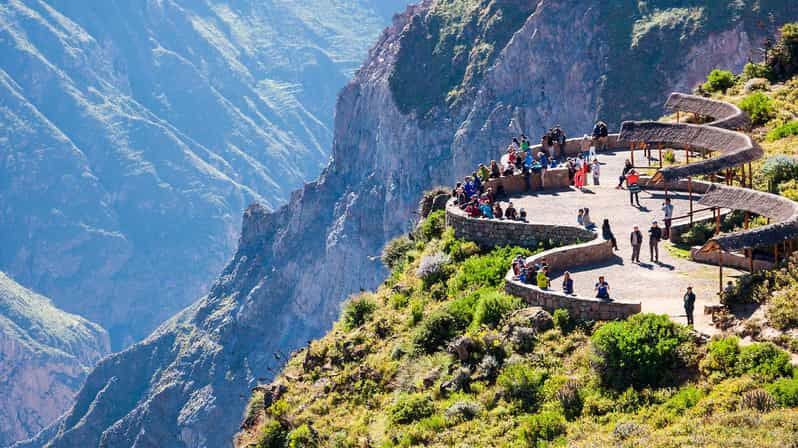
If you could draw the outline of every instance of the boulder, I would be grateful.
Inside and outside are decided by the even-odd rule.
[[[479,348],[479,344],[472,338],[465,336],[460,336],[448,344],[447,348],[448,352],[456,355],[461,362],[466,361],[470,358],[470,354],[477,350]]]

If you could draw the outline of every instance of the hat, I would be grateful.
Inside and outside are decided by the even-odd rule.
[[[652,225],[657,225],[657,221],[656,220],[652,222]]]

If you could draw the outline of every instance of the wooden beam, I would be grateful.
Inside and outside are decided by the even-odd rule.
[[[692,229],[694,219],[693,214],[693,199],[692,180],[692,176],[688,177],[688,185],[689,205],[689,209],[690,225]]]

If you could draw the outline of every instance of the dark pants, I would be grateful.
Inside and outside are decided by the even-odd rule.
[[[639,258],[641,249],[641,245],[632,245],[632,261],[640,262]]]
[[[663,239],[670,239],[670,232],[672,221],[672,219],[664,219],[664,224]]]
[[[650,255],[651,261],[658,261],[658,247],[659,241],[657,240],[651,240],[650,243]]]
[[[687,318],[687,324],[692,326],[694,323],[694,308],[690,307],[691,308],[685,308],[685,310]]]
[[[638,207],[640,207],[641,206],[639,200],[639,192],[634,192],[630,190],[630,204],[633,205],[634,205],[636,201]]]
[[[619,180],[618,187],[622,187],[625,180],[625,176],[619,176]]]

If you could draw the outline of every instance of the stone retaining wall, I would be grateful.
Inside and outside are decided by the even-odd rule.
[[[490,248],[504,246],[517,246],[536,249],[541,242],[551,242],[557,246],[570,245],[595,239],[597,235],[590,231],[575,227],[527,223],[518,221],[478,218],[471,218],[450,201],[446,209],[446,225],[452,228],[457,238],[475,242],[482,248]]]

